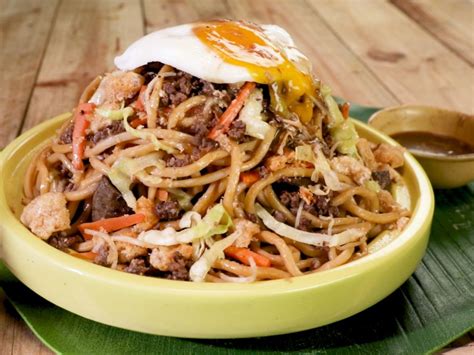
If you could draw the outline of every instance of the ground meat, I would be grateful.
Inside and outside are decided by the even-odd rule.
[[[273,213],[273,217],[278,221],[283,223],[286,222],[286,218],[284,214],[285,213],[283,213],[279,211],[275,210]]]
[[[376,181],[377,181],[379,185],[382,189],[386,189],[390,186],[391,182],[390,174],[388,170],[381,170],[383,171],[378,171],[372,172],[372,178]]]
[[[257,171],[259,175],[262,179],[267,177],[269,173],[268,169],[264,166],[259,166],[261,167],[257,167],[256,170]]]
[[[92,198],[92,220],[95,221],[100,219],[109,218],[120,216],[125,214],[129,214],[133,212],[127,205],[121,194],[112,184],[107,177],[103,176]]]
[[[174,280],[178,280],[189,281],[189,274],[190,260],[184,258],[182,254],[178,252],[174,252],[173,261],[169,265],[169,272],[166,278]]]
[[[71,247],[73,244],[82,242],[83,241],[81,237],[77,235],[63,237],[58,235],[52,235],[48,240],[48,244],[60,250],[65,250]]]
[[[68,179],[72,178],[73,174],[60,160],[54,167],[58,173],[58,176],[62,179]]]
[[[326,150],[327,148],[328,147],[332,147],[333,143],[334,144],[332,136],[329,130],[329,128],[327,124],[323,124],[322,127],[323,141],[325,142]],[[325,150],[323,147],[323,153],[327,156],[329,155],[329,150],[326,154]]]
[[[177,71],[175,76],[168,78],[163,84],[163,95],[161,98],[161,102],[163,106],[174,105],[178,105],[189,97],[197,95],[215,96],[221,98],[227,102],[230,102],[231,98],[226,89],[227,85],[217,84],[213,84],[204,80],[200,79],[182,71]]]
[[[303,217],[300,217],[299,223],[297,227],[297,229],[305,231],[310,231],[312,227],[311,221],[310,220]]]
[[[297,186],[307,186],[311,184],[312,183],[310,178],[302,177],[288,177],[286,176],[277,181],[280,183],[285,183]]]
[[[169,167],[180,167],[188,165],[192,162],[192,156],[190,155],[184,155],[183,157],[179,158],[172,155],[169,155],[165,157],[166,166]]]
[[[214,85],[211,83],[207,81],[200,79],[201,89],[201,90],[200,94],[211,96],[215,91]]]
[[[108,260],[108,256],[109,248],[107,244],[103,243],[104,244],[101,244],[97,251],[96,250],[97,255],[94,260],[94,263],[103,266],[108,266],[109,264],[107,258]]]
[[[238,142],[240,142],[243,140],[245,136],[246,126],[244,122],[240,120],[234,120],[232,123],[228,132],[228,136]]]
[[[125,130],[122,119],[118,121],[112,121],[112,123],[98,130],[97,132],[89,134],[86,138],[90,141],[96,144],[100,141],[111,136],[124,132]]]
[[[307,210],[313,214],[320,215],[327,216],[331,215],[335,217],[339,216],[340,213],[338,208],[330,204],[331,194],[330,194],[326,196],[321,196],[315,195],[315,201],[311,206],[311,208]]]
[[[300,199],[299,192],[291,192],[285,191],[280,195],[280,199],[283,204],[295,214],[296,214],[298,207],[299,209]]]
[[[169,200],[171,201],[168,201],[158,202],[155,207],[155,213],[159,219],[161,221],[174,220],[178,218],[180,214],[181,210],[179,205],[177,201]]]
[[[246,218],[250,221],[254,223],[258,223],[258,219],[256,215],[252,213],[245,213]]]
[[[303,203],[303,210],[304,210],[316,216],[328,216],[330,215],[335,216],[339,216],[340,213],[338,208],[330,205],[331,194],[326,196],[322,196],[314,195],[314,199],[312,204]],[[301,201],[300,197],[299,192],[292,192],[284,191],[280,196],[281,202],[295,215],[296,215]],[[303,226],[303,221],[299,223]]]
[[[71,144],[72,142],[72,136],[74,128],[74,126],[72,122],[70,122],[67,126],[62,132],[59,138],[59,142],[62,144]]]
[[[145,65],[143,70],[141,74],[144,78],[144,84],[147,85],[157,74],[163,66],[163,64],[159,62],[150,62]]]
[[[194,120],[190,127],[187,130],[187,132],[195,137],[196,143],[199,143],[199,139],[203,139],[209,132],[210,128],[208,128],[208,118],[201,116]]]
[[[124,271],[130,273],[139,275],[143,275],[148,272],[150,268],[146,266],[146,264],[144,260],[139,258],[134,258],[136,259],[131,260],[130,264],[124,269]]]
[[[161,101],[162,105],[166,106],[173,105],[175,106],[186,100],[190,95],[194,88],[195,90],[199,84],[199,80],[191,75],[182,71],[178,71],[175,76],[168,80],[163,83],[163,96],[161,97]]]
[[[195,161],[201,158],[202,156],[211,151],[218,148],[218,144],[216,141],[209,139],[205,137],[202,137],[199,142],[197,146],[193,147],[191,154],[191,161]]]

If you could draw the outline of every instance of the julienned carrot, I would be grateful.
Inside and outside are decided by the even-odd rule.
[[[136,118],[131,121],[130,125],[132,128],[136,128],[141,125],[145,125],[147,122],[147,121],[146,117],[142,118]]]
[[[90,124],[90,121],[88,120],[88,116],[91,115],[95,107],[95,105],[91,103],[82,103],[78,105],[75,111],[74,122],[74,126],[72,140],[72,164],[75,169],[79,170],[83,170],[84,166],[82,160],[84,156],[84,152],[86,144],[86,138],[85,140],[86,131]]]
[[[140,90],[138,97],[135,103],[135,108],[139,111],[145,111],[144,100],[144,94],[147,86],[145,85],[143,85]]]
[[[243,106],[245,101],[256,86],[256,83],[252,82],[246,82],[242,87],[239,92],[236,98],[234,99],[226,110],[219,119],[218,123],[216,124],[208,135],[208,138],[213,139],[217,138],[220,134],[224,133],[229,129],[232,122],[237,116]]]
[[[350,107],[350,103],[346,102],[342,105],[341,112],[342,114],[345,119],[347,119],[349,116]]]
[[[249,171],[245,172],[242,172],[240,175],[240,180],[248,186],[249,186],[260,180],[260,174],[257,172],[259,171]]]
[[[271,267],[271,260],[266,257],[256,253],[252,251],[247,248],[236,247],[234,246],[230,246],[224,250],[225,254],[230,257],[239,261],[247,265],[251,265],[249,259],[253,258],[257,266],[267,267]]]
[[[159,189],[158,192],[158,200],[162,202],[164,202],[168,200],[169,194],[167,190],[163,189]]]
[[[79,252],[70,254],[72,255],[79,258],[86,260],[92,261],[93,260],[97,257],[98,254],[94,252],[90,251],[91,252],[85,252],[79,253]]]
[[[99,220],[92,222],[80,224],[78,228],[83,235],[86,240],[92,239],[91,236],[84,232],[87,229],[98,230],[102,229],[107,232],[111,232],[115,231],[143,222],[145,218],[145,214],[134,214],[132,215],[127,215],[111,218]]]

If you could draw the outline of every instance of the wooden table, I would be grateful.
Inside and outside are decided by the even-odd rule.
[[[409,103],[425,104],[474,113],[474,3],[467,0],[351,0],[229,0],[225,1],[209,0],[127,0],[86,1],[72,0],[0,0],[1,47],[0,62],[1,83],[0,98],[0,149],[5,146],[18,135],[42,121],[74,107],[83,88],[95,75],[112,69],[114,57],[142,35],[160,28],[201,19],[224,18],[244,19],[261,23],[275,23],[287,29],[303,52],[312,60],[317,75],[325,82],[331,85],[335,94],[361,104],[376,106],[388,106]],[[33,354],[50,352],[32,334],[0,294],[0,353]]]

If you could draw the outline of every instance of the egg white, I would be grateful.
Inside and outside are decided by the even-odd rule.
[[[149,34],[141,38],[128,47],[123,54],[115,58],[114,62],[118,69],[125,71],[132,70],[151,62],[159,62],[163,63],[207,81],[217,83],[234,83],[254,80],[247,68],[227,63],[212,50],[200,41],[193,32],[193,24],[186,24],[178,26],[167,28]],[[303,69],[310,71],[309,62],[306,57],[296,49],[292,38],[284,29],[275,25],[261,25],[262,30],[274,45],[282,50],[289,59],[295,62]],[[254,61],[261,59],[256,56]]]

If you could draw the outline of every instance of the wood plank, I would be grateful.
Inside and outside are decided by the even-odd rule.
[[[365,66],[327,27],[323,21],[301,0],[288,2],[283,0],[272,1],[264,0],[254,1],[250,0],[240,1],[235,0],[217,2],[209,0],[173,1],[174,2],[145,0],[147,32],[168,26],[194,21],[198,19],[231,18],[245,19],[259,23],[275,23],[286,29],[294,38],[299,48],[312,60],[317,75],[325,82],[332,86],[334,93],[349,100],[369,105],[376,105],[383,106],[394,105],[398,103],[396,99]],[[161,11],[166,12],[167,16],[150,16]]]
[[[321,14],[337,35],[345,40],[347,44],[385,84],[403,103],[414,103],[438,106],[470,113],[474,112],[474,73],[473,68],[440,43],[394,6],[384,1],[375,1],[365,2],[336,0],[332,1],[326,0],[317,1],[313,0],[307,0],[313,9]]]
[[[3,290],[0,288],[0,345],[0,355],[23,354],[36,354],[40,355],[53,354],[50,350],[40,342],[22,320],[18,314],[6,299]]]
[[[186,0],[177,0],[173,1],[163,0],[143,0],[144,7],[145,21],[145,30],[147,33],[155,31],[162,28],[178,25],[179,24],[193,22],[199,20],[199,14],[190,6]],[[162,14],[158,16],[157,14]]]
[[[1,82],[0,99],[0,149],[7,145],[17,134],[23,120],[47,41],[50,29],[54,22],[56,8],[59,0],[48,0],[37,2],[32,6],[29,0],[0,0],[0,6],[1,10],[0,17],[1,28],[0,33],[0,40],[2,51],[0,57],[0,78]]]
[[[82,91],[89,82],[97,75],[113,69],[113,58],[124,50],[125,46],[143,35],[143,22],[140,4],[139,0],[128,1],[108,0],[99,2],[67,0],[60,5],[56,24],[51,36],[27,114],[23,131],[49,118],[72,109],[76,104]]]
[[[427,31],[434,35],[440,41],[456,53],[460,57],[467,61],[470,65],[474,65],[474,2],[467,0],[453,0],[449,1],[443,0],[389,0],[408,16],[414,20]]]

